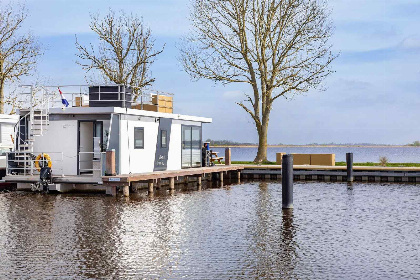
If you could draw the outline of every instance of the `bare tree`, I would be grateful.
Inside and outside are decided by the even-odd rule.
[[[37,59],[41,53],[40,48],[31,34],[20,35],[19,32],[27,15],[25,10],[23,7],[15,8],[11,5],[6,5],[0,8],[0,114],[4,114],[4,89],[7,82],[11,82],[18,81],[21,77],[29,74],[33,70],[36,65]]]
[[[236,103],[250,115],[254,122],[259,136],[259,146],[255,162],[261,162],[267,160],[267,139],[269,119],[273,102],[280,97],[288,97],[317,88],[324,78],[332,72],[328,66],[337,57],[331,53],[328,41],[332,33],[332,27],[326,3],[321,0],[193,0],[191,16],[192,25],[194,29],[193,33],[185,39],[185,43],[181,49],[181,61],[185,70],[194,79],[206,78],[223,84],[234,83],[242,83],[249,84],[253,94],[246,94],[246,100]]]
[[[124,84],[134,86],[134,102],[140,93],[140,89],[151,85],[156,80],[150,76],[150,67],[154,61],[156,56],[164,50],[154,51],[154,40],[151,35],[151,30],[145,27],[141,19],[133,15],[128,15],[122,12],[118,16],[114,11],[110,10],[108,14],[101,20],[98,15],[92,15],[90,27],[99,37],[100,42],[96,49],[92,43],[89,47],[83,46],[78,42],[76,36],[76,46],[79,51],[78,57],[83,60],[77,63],[82,66],[84,70],[88,72],[93,69],[99,70],[104,80],[118,84]]]

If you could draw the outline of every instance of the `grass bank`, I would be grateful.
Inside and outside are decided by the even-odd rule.
[[[420,163],[388,163],[387,162],[386,167],[420,167]],[[381,166],[380,163],[368,162],[364,162],[362,163],[355,163],[352,165],[357,166]],[[247,164],[249,165],[256,164],[251,161],[232,161],[232,164]],[[263,165],[276,165],[276,163],[275,162],[267,161],[268,162],[264,162]],[[336,166],[346,166],[346,162],[336,162]]]

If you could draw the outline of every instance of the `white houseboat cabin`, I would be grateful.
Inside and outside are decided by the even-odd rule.
[[[19,111],[20,118],[16,133],[16,150],[8,155],[8,167],[6,181],[17,183],[18,189],[34,188],[33,182],[39,181],[39,173],[42,166],[50,166],[53,176],[60,177],[61,185],[70,184],[74,189],[74,184],[101,184],[101,178],[105,172],[105,151],[115,150],[115,164],[116,174],[142,173],[166,170],[179,170],[184,168],[201,167],[202,124],[212,122],[210,118],[173,114],[173,100],[171,95],[158,93],[140,96],[138,104],[132,101],[132,88],[125,86],[92,86],[87,88],[90,94],[83,94],[66,91],[66,87],[59,87],[63,101],[68,99],[69,107],[52,106],[53,102],[47,101],[47,108],[32,108]]]
[[[0,114],[0,179],[4,177],[6,173],[6,153],[11,152],[14,147],[14,130],[17,123],[19,119],[19,115],[14,115]]]

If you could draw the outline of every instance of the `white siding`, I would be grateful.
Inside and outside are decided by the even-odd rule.
[[[14,125],[16,124],[4,123],[0,123],[1,128],[0,129],[1,134],[0,135],[0,142],[2,147],[8,146],[12,147],[13,145],[11,138],[11,134],[12,136],[14,133]]]
[[[43,132],[43,136],[39,136],[35,137],[34,146],[34,154],[37,155],[40,153],[47,153],[51,156],[53,164],[52,168],[53,174],[58,175],[63,167],[64,175],[77,175],[77,137],[78,133],[77,128],[77,120],[61,120],[59,121],[50,121],[49,125],[47,130]],[[63,161],[61,164],[61,153],[63,151]]]
[[[120,170],[121,174],[153,172],[155,157],[159,123],[139,121],[128,121],[128,134],[127,133],[127,120],[121,120],[120,127],[120,144],[121,168]],[[144,149],[134,149],[134,127],[144,127]],[[127,134],[129,138],[127,138]]]
[[[173,123],[171,127],[171,131],[169,147],[168,161],[167,166],[168,166],[168,170],[180,170],[181,168],[181,124],[175,124]]]

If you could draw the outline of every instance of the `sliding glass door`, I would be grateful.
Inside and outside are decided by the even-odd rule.
[[[201,126],[189,126],[183,125],[182,128],[182,168],[201,167],[201,148],[202,144],[201,133]]]

